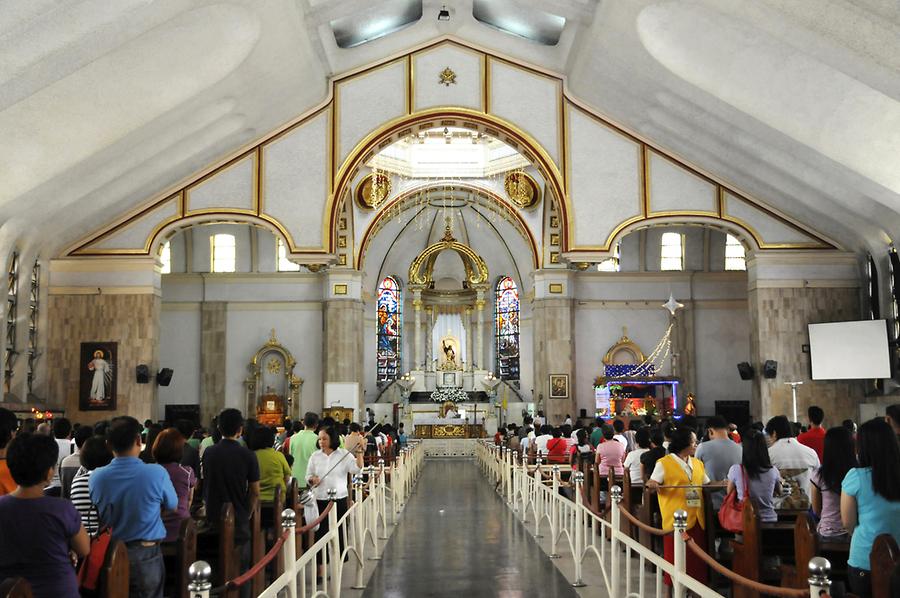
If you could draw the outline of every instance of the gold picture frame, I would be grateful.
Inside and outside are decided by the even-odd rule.
[[[550,294],[563,294],[564,287],[562,283],[550,283],[548,289]]]
[[[333,285],[333,294],[337,296],[337,295],[341,295],[345,296],[348,295],[348,285],[343,283],[337,283]]]
[[[569,378],[568,374],[549,374],[549,399],[565,399],[569,398]]]

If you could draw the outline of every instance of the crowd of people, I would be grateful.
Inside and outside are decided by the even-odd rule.
[[[813,514],[817,522],[817,533],[824,541],[849,543],[848,580],[852,592],[861,597],[870,595],[870,553],[876,536],[888,533],[900,544],[900,404],[888,407],[884,418],[875,418],[858,427],[850,419],[828,428],[824,409],[811,405],[805,426],[780,415],[741,430],[718,415],[701,420],[694,416],[659,421],[649,416],[639,419],[605,421],[601,418],[573,424],[570,417],[558,428],[545,423],[543,416],[525,417],[522,425],[511,424],[495,434],[494,443],[542,457],[543,463],[580,465],[586,460],[597,465],[603,490],[609,470],[619,477],[627,470],[633,485],[645,485],[657,493],[663,530],[673,530],[675,512],[682,509],[688,513],[688,533],[700,547],[707,549],[704,508],[720,509],[726,494],[733,491],[739,500],[750,499],[761,522],[775,522],[781,509]],[[705,583],[708,568],[689,550],[686,563],[688,574]],[[664,541],[665,557],[673,562],[675,549],[671,534]],[[704,486],[709,488],[710,506],[704,505]]]
[[[244,570],[250,566],[250,509],[255,496],[264,504],[273,500],[277,487],[284,493],[291,476],[324,510],[331,490],[335,490],[337,513],[345,513],[349,502],[348,475],[360,472],[367,454],[376,458],[399,450],[406,439],[402,429],[321,418],[308,412],[301,421],[286,420],[281,431],[245,418],[237,409],[224,409],[206,430],[187,420],[157,423],[124,416],[90,425],[74,425],[65,417],[48,422],[19,421],[13,412],[0,408],[0,578],[25,577],[35,597],[78,597],[82,588],[76,571],[92,549],[91,538],[108,531],[113,541],[123,541],[128,552],[130,597],[163,597],[166,574],[161,544],[176,540],[184,518],[196,517],[200,530],[215,537],[223,504],[230,503],[234,510],[236,550]],[[326,518],[316,532],[319,538],[329,531]]]

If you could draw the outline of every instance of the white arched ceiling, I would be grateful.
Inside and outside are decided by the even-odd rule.
[[[566,84],[575,96],[615,121],[794,218],[800,219],[848,248],[875,247],[900,234],[900,193],[897,180],[896,103],[900,98],[900,13],[894,3],[871,0],[819,0],[814,6],[782,0],[637,0],[630,2],[599,2],[595,0],[515,0],[523,9],[548,11],[567,19],[558,45],[546,46],[493,29],[473,19],[471,0],[425,0],[423,18],[405,29],[351,49],[337,49],[329,22],[389,3],[385,0],[171,0],[151,2],[144,0],[2,0],[0,8],[0,202],[0,251],[16,243],[36,243],[45,254],[54,254],[91,231],[129,212],[198,171],[328,99],[327,77],[397,54],[448,33],[485,48],[567,75]],[[435,15],[444,3],[452,14],[450,22],[438,22]],[[744,81],[730,81],[738,66]]]

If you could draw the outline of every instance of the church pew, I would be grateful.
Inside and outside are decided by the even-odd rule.
[[[14,578],[8,578],[0,582],[0,598],[32,598],[32,593],[30,584],[23,578],[18,577]]]
[[[782,565],[782,586],[802,589],[808,587],[808,573],[806,565],[810,559],[816,556],[826,556],[822,553],[829,553],[827,557],[832,564],[832,575],[841,574],[840,563],[845,563],[849,553],[849,542],[822,542],[816,532],[816,525],[812,517],[805,513],[797,518],[794,527],[794,566]],[[839,559],[832,558],[835,553],[841,554]]]
[[[235,545],[235,518],[233,505],[229,503],[223,503],[221,510],[218,524],[215,529],[199,534],[197,544],[197,558],[209,562],[212,567],[214,575],[213,580],[215,586],[223,585],[227,581],[236,577],[239,572],[239,555]]]
[[[104,598],[116,598],[129,595],[129,561],[126,546],[122,541],[115,541],[108,549],[100,572],[99,583],[99,595]]]
[[[265,534],[262,529],[261,514],[261,502],[258,496],[252,498],[250,509],[251,514],[250,523],[251,543],[250,547],[251,553],[251,565],[260,561],[265,556],[266,550]],[[265,570],[263,569],[254,577],[252,583],[253,595],[258,596],[265,589]],[[239,574],[244,573],[241,570]]]
[[[282,518],[282,512],[284,509],[284,496],[280,486],[275,488],[274,497],[272,503],[263,503],[263,509],[272,509],[271,525],[268,530],[266,541],[267,549],[270,549],[282,532],[283,521]],[[282,559],[279,558],[274,560],[274,574],[273,578],[279,577],[283,572],[283,566]]]
[[[772,556],[769,549],[777,546],[784,547],[786,543],[783,537],[780,543],[773,540],[772,535],[780,535],[785,536],[793,532],[793,524],[781,522],[773,523],[760,523],[757,517],[755,508],[751,501],[745,501],[743,509],[743,531],[741,535],[741,541],[731,540],[731,544],[733,551],[732,570],[744,577],[766,583],[779,583],[781,576],[780,569],[763,568],[764,540],[769,540],[765,545],[765,555]],[[760,594],[754,590],[742,586],[734,585],[733,598],[759,598]],[[793,553],[780,555],[792,558]]]
[[[872,598],[892,598],[891,583],[891,578],[896,568],[900,567],[900,547],[890,534],[883,534],[876,537],[870,556]]]
[[[197,560],[197,529],[196,522],[191,518],[186,518],[181,523],[178,538],[173,542],[162,543],[161,548],[165,564],[167,581],[165,586],[172,589],[167,595],[178,596],[182,598],[189,598],[189,593],[187,589],[188,580],[188,571],[191,564]]]

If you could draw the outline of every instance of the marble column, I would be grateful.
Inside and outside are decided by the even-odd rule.
[[[414,343],[414,367],[411,369],[418,369],[423,366],[424,358],[423,356],[425,336],[423,318],[423,306],[420,288],[413,290],[413,305],[415,313],[414,334],[415,334]]]
[[[560,270],[542,270],[534,273],[534,299],[532,303],[532,311],[534,347],[534,399],[537,409],[543,410],[548,422],[554,425],[562,424],[566,415],[575,412],[577,403],[574,393],[575,381],[574,309],[572,295],[574,291],[572,272]],[[568,397],[551,399],[549,378],[551,374],[568,374]]]
[[[475,357],[473,361],[475,366],[480,369],[485,369],[484,348],[485,348],[484,341],[486,294],[486,290],[482,289],[477,289],[475,306],[477,313]]]
[[[431,371],[434,369],[433,362],[433,340],[434,314],[434,310],[432,306],[427,306],[423,309],[425,310],[424,327],[424,343],[425,347],[424,364],[424,371]]]
[[[472,307],[467,306],[464,311],[463,322],[466,332],[466,344],[465,349],[467,370],[472,371],[473,369],[473,343],[475,335],[472,324]]]
[[[363,407],[364,367],[361,351],[364,344],[364,305],[361,297],[362,277],[360,272],[353,270],[331,270],[326,273],[324,295],[324,341],[323,354],[324,364],[323,383],[336,382],[356,383],[358,387],[357,404],[357,416]],[[319,411],[327,405],[304,405],[304,409]],[[326,386],[324,401],[328,399]]]
[[[802,346],[809,343],[808,324],[838,321],[858,320],[862,317],[860,294],[860,269],[856,255],[834,251],[780,251],[768,253],[753,252],[747,259],[751,342],[750,353],[754,374],[751,410],[752,418],[764,421],[773,416],[782,414],[792,417],[791,389],[784,383],[792,381],[804,381],[798,389],[798,415],[802,420],[809,405],[816,404],[825,410],[828,426],[847,418],[857,419],[857,405],[864,400],[864,382],[854,380],[810,381],[810,354],[802,351]],[[761,375],[766,360],[778,361],[777,378],[767,380]]]

